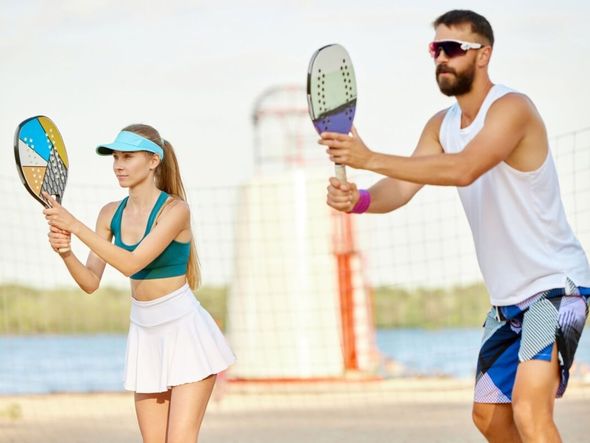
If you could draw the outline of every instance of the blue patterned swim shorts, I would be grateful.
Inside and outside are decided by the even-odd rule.
[[[484,333],[478,360],[474,401],[478,403],[511,403],[518,363],[530,360],[541,360],[550,361],[554,342],[557,346],[561,378],[556,397],[561,397],[566,389],[573,360],[588,314],[588,305],[590,301],[590,288],[577,287],[568,279],[568,287],[548,290],[534,295],[519,304],[499,307],[492,307],[484,324]]]

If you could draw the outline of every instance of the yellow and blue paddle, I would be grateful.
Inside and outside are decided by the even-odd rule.
[[[62,136],[53,121],[45,116],[36,116],[27,119],[20,123],[17,128],[14,141],[14,150],[17,169],[20,178],[26,190],[40,203],[45,207],[50,207],[50,203],[41,195],[44,191],[55,197],[61,205],[66,185],[69,165],[68,158]],[[70,248],[60,249],[60,252],[67,252]]]
[[[46,116],[35,116],[24,121],[19,124],[16,131],[14,145],[15,159],[20,179],[28,192],[45,207],[50,206],[43,196],[42,191],[54,196],[61,204],[67,180],[69,163],[63,139],[55,124]]]

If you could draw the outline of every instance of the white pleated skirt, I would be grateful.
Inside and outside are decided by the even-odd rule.
[[[235,361],[235,357],[220,329],[207,311],[202,307],[189,288],[187,283],[183,287],[157,299],[149,301],[139,301],[132,298],[129,333],[127,343],[124,386],[126,390],[142,393],[153,393],[164,392],[174,386],[202,380],[210,375],[218,373],[226,369]]]

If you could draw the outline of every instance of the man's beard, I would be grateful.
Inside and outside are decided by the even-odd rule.
[[[473,64],[462,73],[458,73],[453,69],[445,65],[438,65],[436,71],[436,80],[440,90],[444,94],[448,96],[456,96],[463,95],[471,91],[472,86],[475,74],[475,65]],[[447,76],[439,79],[439,74],[447,72],[453,74],[454,78]]]

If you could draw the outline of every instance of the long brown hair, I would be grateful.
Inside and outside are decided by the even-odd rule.
[[[163,158],[155,171],[156,187],[161,190],[176,198],[187,201],[185,190],[183,185],[177,160],[172,145],[167,141],[162,138],[157,130],[149,125],[141,124],[132,124],[123,129],[123,131],[129,131],[148,139],[164,149],[164,154]],[[187,280],[191,289],[195,290],[199,287],[201,278],[199,263],[196,247],[193,234],[190,243],[190,253],[187,268]]]

